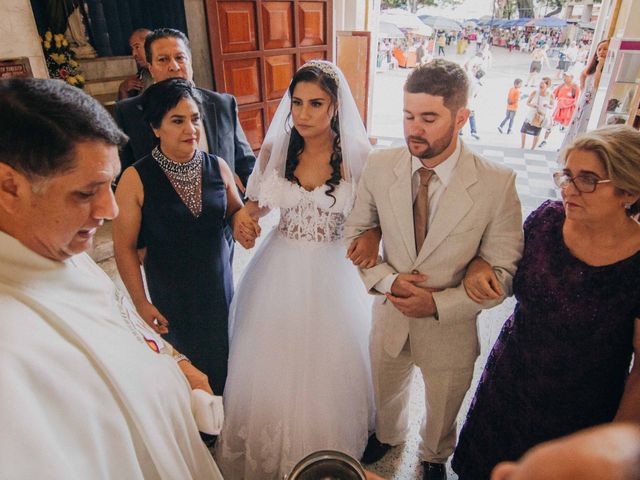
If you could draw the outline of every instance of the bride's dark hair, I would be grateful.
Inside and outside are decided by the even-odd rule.
[[[311,65],[302,68],[296,72],[288,89],[289,96],[292,98],[295,87],[299,82],[308,82],[317,84],[326,93],[330,96],[332,105],[338,105],[338,86],[335,80],[319,68]],[[332,172],[331,177],[324,183],[329,187],[325,193],[332,198],[335,205],[336,197],[332,194],[342,178],[341,170],[342,160],[342,155],[338,114],[337,109],[331,121],[331,128],[335,135],[333,142],[333,149],[330,160],[330,164],[332,168]],[[285,178],[290,181],[301,185],[299,179],[295,176],[294,172],[299,162],[299,156],[304,150],[304,140],[295,127],[296,126],[292,126],[287,153],[285,169]]]

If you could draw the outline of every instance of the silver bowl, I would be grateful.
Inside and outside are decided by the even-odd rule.
[[[310,454],[297,463],[289,475],[285,475],[284,480],[366,480],[364,469],[358,461],[343,452],[331,450],[322,450]]]

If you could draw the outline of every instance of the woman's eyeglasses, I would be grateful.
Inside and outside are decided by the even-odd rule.
[[[593,175],[580,175],[573,177],[563,172],[555,172],[553,175],[554,182],[556,186],[562,189],[566,188],[571,182],[577,190],[582,193],[590,193],[594,192],[598,184],[605,183],[610,183],[611,179],[601,180]]]

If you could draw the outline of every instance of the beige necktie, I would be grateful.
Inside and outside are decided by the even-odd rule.
[[[434,173],[434,171],[423,167],[418,170],[420,177],[420,183],[418,189],[416,198],[413,205],[414,227],[415,236],[416,252],[419,253],[426,237],[428,226],[429,201],[428,192],[428,184]]]

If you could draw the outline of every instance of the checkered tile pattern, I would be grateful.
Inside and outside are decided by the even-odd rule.
[[[521,201],[523,209],[523,216],[527,215],[547,199],[560,200],[560,194],[553,182],[552,175],[554,171],[558,170],[558,152],[553,152],[537,150],[536,151],[499,147],[499,148],[480,145],[468,145],[472,150],[490,160],[504,165],[514,170],[517,174],[516,185]]]
[[[553,172],[558,170],[558,152],[539,150],[532,151],[515,148],[500,147],[471,143],[465,143],[468,147],[478,154],[490,160],[504,165],[514,170],[517,174],[516,183],[517,190],[522,204],[524,218],[547,199],[560,200],[559,191],[555,188],[552,177]],[[395,138],[378,138],[377,147],[385,148],[398,146],[404,144],[404,140]]]

